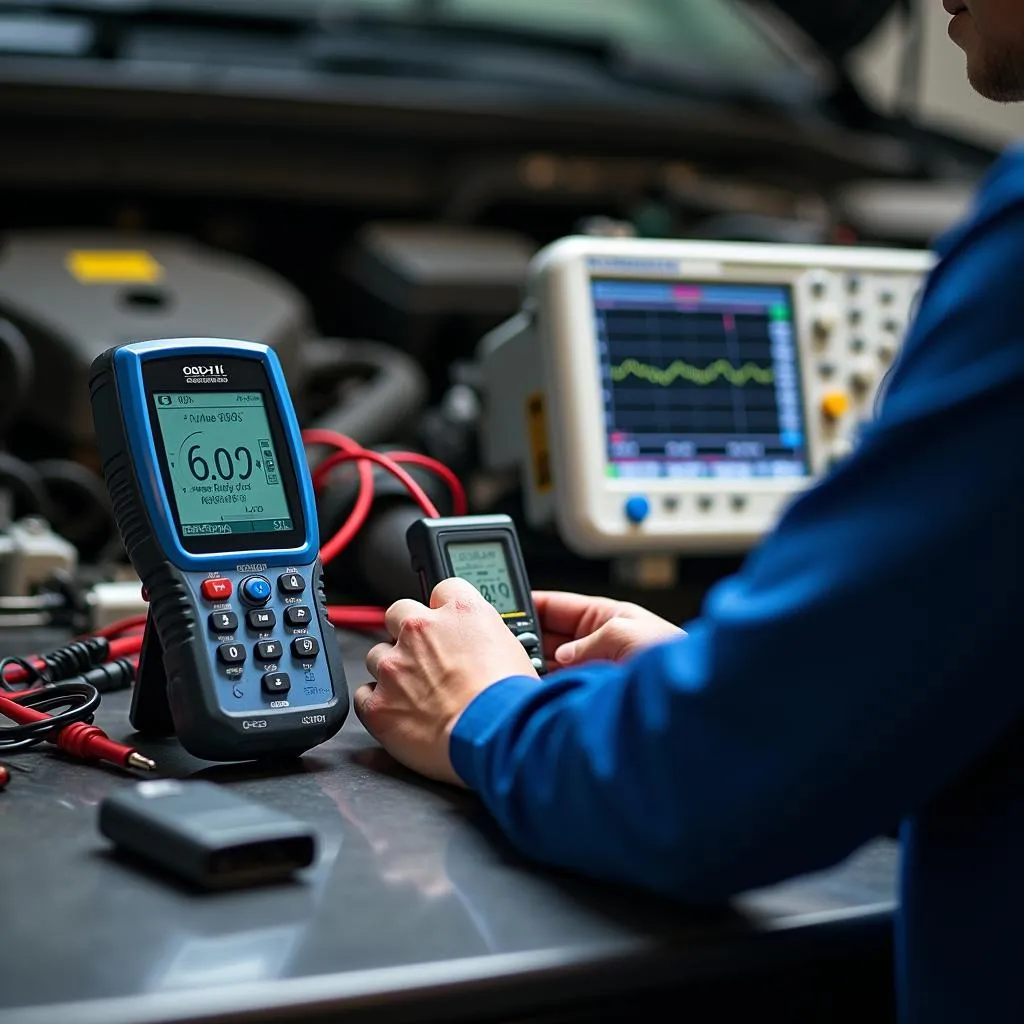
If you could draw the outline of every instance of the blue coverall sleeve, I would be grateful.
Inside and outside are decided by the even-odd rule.
[[[515,845],[537,860],[703,902],[833,864],[922,806],[1009,729],[1024,710],[1018,651],[1024,620],[1024,580],[1006,565],[1020,565],[1024,517],[1024,187],[984,206],[955,238],[929,284],[881,412],[852,457],[790,506],[777,528],[737,574],[714,587],[686,638],[653,647],[620,665],[598,664],[556,672],[545,679],[509,678],[480,694],[461,717],[451,739],[455,771],[480,795]]]

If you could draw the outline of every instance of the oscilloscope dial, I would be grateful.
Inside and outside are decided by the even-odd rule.
[[[810,332],[823,314],[835,325],[826,341],[814,345],[804,374],[808,412],[807,422],[815,475],[827,471],[853,449],[860,426],[872,416],[875,397],[881,380],[890,369],[911,318],[913,302],[920,284],[920,273],[863,270],[853,273],[840,269],[810,271],[795,282],[799,320]]]

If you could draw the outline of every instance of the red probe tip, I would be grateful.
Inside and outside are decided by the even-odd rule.
[[[52,741],[61,749],[71,755],[85,759],[97,759],[123,767],[129,767],[153,771],[156,767],[155,762],[129,747],[111,740],[103,731],[96,726],[78,722],[64,727]]]
[[[10,780],[10,771],[4,766],[0,764],[0,792],[6,787]]]

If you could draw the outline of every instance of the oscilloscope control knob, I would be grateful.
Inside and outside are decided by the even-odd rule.
[[[828,287],[828,283],[826,278],[822,276],[815,276],[811,282],[810,289],[813,296],[819,299],[824,297],[827,293]]]
[[[829,307],[821,310],[814,319],[812,326],[814,337],[819,345],[826,343],[833,334],[838,324],[838,316],[835,310]]]
[[[845,392],[839,391],[831,391],[824,395],[821,404],[821,411],[824,418],[830,422],[834,422],[842,418],[849,409],[850,402]]]
[[[860,394],[867,392],[871,387],[874,381],[874,375],[868,371],[863,369],[858,369],[853,372],[850,377],[850,384],[852,389]]]
[[[624,508],[626,518],[632,523],[638,525],[648,518],[650,511],[650,504],[647,498],[643,496],[633,496],[626,500]]]

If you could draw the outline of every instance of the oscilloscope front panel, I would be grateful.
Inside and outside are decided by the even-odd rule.
[[[933,255],[928,253],[877,249],[615,239],[569,238],[548,247],[533,262],[521,337],[495,349],[490,386],[512,392],[516,380],[534,380],[525,390],[525,476],[529,519],[538,525],[554,519],[565,542],[582,554],[615,556],[634,552],[737,551],[747,549],[776,521],[786,502],[852,449],[861,424],[871,416],[878,387],[896,357]]]

